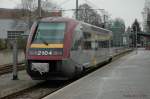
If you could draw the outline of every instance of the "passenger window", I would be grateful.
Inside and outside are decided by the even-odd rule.
[[[109,41],[99,41],[98,43],[98,47],[101,48],[108,48],[109,46]]]
[[[83,31],[83,49],[87,49],[85,50],[91,49],[91,34],[89,32]]]
[[[87,50],[90,49],[91,49],[91,41],[84,41],[83,44],[83,48]]]
[[[80,25],[78,25],[75,30],[73,34],[73,38],[72,49],[70,50],[77,50],[81,49],[88,50],[98,50],[100,48],[108,48],[109,46],[109,42],[108,40],[100,39],[95,39],[98,38],[97,34],[92,31],[89,30],[89,31],[84,28],[84,30],[81,30]]]

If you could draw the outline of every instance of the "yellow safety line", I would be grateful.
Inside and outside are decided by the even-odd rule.
[[[63,48],[65,46],[62,44],[47,44],[49,45],[41,44],[31,44],[31,48]]]

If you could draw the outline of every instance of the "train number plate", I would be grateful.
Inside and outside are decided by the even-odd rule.
[[[52,52],[50,51],[45,51],[47,50],[43,51],[37,51],[37,55],[47,56],[48,55],[52,55]]]

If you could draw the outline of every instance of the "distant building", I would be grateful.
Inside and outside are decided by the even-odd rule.
[[[36,10],[32,12],[26,10],[25,13],[23,9],[22,10],[20,9],[8,9],[0,8],[0,39],[7,39],[7,32],[12,30],[16,31],[14,30],[20,31],[24,31],[25,33],[29,33],[30,28],[32,25],[33,21],[37,19],[38,18],[37,11],[38,10]],[[62,16],[62,12],[58,11],[49,12],[42,10],[42,17],[51,17]],[[30,12],[30,18],[29,18],[28,14],[29,15]]]
[[[13,27],[12,26],[14,22],[12,19],[0,19],[0,39],[6,39],[7,37],[7,31],[12,29]]]
[[[142,13],[143,15],[143,28],[144,32],[150,32],[150,0],[145,0],[145,5]]]
[[[18,14],[21,14],[21,10],[13,9],[6,9],[0,8],[0,39],[7,39],[7,32],[11,30],[19,29],[23,31],[26,31],[27,29],[28,28],[26,23],[24,23],[24,21],[20,19],[17,18]]]

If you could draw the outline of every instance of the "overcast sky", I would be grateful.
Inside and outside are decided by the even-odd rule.
[[[104,9],[110,14],[111,18],[114,18],[119,17],[123,19],[125,21],[126,25],[127,26],[132,24],[135,18],[137,18],[141,23],[142,21],[142,15],[141,13],[144,7],[145,0],[79,0],[79,4],[85,3],[86,2],[95,8]],[[58,5],[61,4],[63,8],[67,9],[71,9],[75,8],[75,0],[53,0],[53,2],[57,2]],[[0,0],[1,1],[0,6],[2,8],[13,8],[18,4],[20,0]],[[52,0],[48,0],[50,1]]]
[[[142,21],[143,18],[141,12],[143,11],[145,0],[79,0],[79,3],[83,3],[86,2],[92,6],[92,7],[97,8],[104,9],[109,13],[111,18],[114,18],[119,17],[123,19],[125,21],[126,25],[127,26],[131,25],[135,19],[136,17],[142,24],[143,19]],[[75,0],[67,0],[70,1],[63,6],[64,7],[71,8],[75,7]],[[66,1],[64,0],[58,0],[61,1]]]

